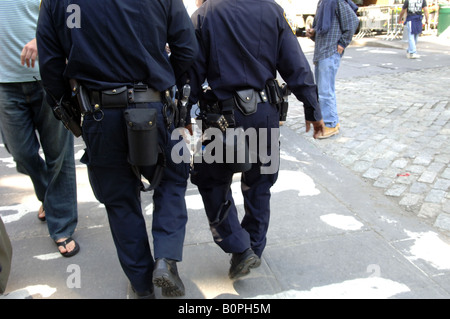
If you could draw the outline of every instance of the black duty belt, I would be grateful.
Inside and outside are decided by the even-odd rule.
[[[90,98],[91,104],[95,106],[99,106],[103,108],[125,108],[130,104],[141,103],[160,102],[162,101],[161,92],[148,87],[144,87],[140,88],[123,86],[118,88],[108,90],[100,91],[90,91]]]

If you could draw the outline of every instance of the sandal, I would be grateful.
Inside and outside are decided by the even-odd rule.
[[[42,222],[46,221],[45,211],[43,207],[43,205],[41,205],[39,209],[38,215],[38,219],[42,221]],[[43,215],[45,216],[40,216]]]
[[[75,240],[70,237],[65,240],[60,242],[56,242],[56,245],[59,247],[64,247],[66,250],[66,252],[64,253],[63,254],[60,250],[61,255],[65,257],[71,257],[75,255],[79,252],[80,248],[78,244]],[[69,252],[66,247],[66,245],[73,241],[75,244],[75,246],[73,250]]]

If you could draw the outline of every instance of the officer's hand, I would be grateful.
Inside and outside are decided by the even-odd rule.
[[[186,144],[190,144],[191,140],[190,136],[194,135],[191,133],[192,127],[190,130],[188,127],[189,125],[184,126],[186,127],[179,127],[177,128],[179,132],[179,133],[183,138]]]
[[[313,38],[315,35],[315,30],[313,29],[310,29],[306,30],[306,36],[309,38]]]
[[[187,124],[185,127],[185,130],[186,128],[192,137],[193,135],[193,133],[192,124]]]
[[[37,59],[38,54],[37,49],[36,39],[33,39],[28,43],[24,46],[23,50],[22,50],[20,58],[21,58],[21,65],[25,65],[26,62],[27,67],[31,67],[34,68],[36,59]]]
[[[314,139],[316,139],[324,134],[324,128],[325,126],[323,120],[319,120],[321,121],[306,121],[306,132],[309,132],[311,124],[313,125],[314,130],[313,135]]]

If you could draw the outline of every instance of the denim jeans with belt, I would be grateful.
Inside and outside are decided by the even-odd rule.
[[[417,49],[417,45],[419,37],[420,34],[414,34],[412,31],[412,23],[413,22],[409,21],[406,23],[408,35],[408,46],[407,53],[414,54],[416,53]]]
[[[337,72],[340,65],[341,56],[337,51],[335,54],[328,58],[318,61],[315,65],[315,72],[316,82],[318,89],[319,101],[322,112],[323,119],[326,126],[333,128],[339,123],[337,108],[335,89],[335,84]]]
[[[27,175],[31,178],[36,196],[43,203],[50,236],[55,241],[62,238],[70,237],[73,233],[77,224],[77,199],[76,178],[74,154],[74,142],[73,135],[54,117],[51,107],[45,103],[44,93],[38,81],[19,83],[0,83],[0,120],[3,139],[6,147],[16,163],[17,171]],[[45,160],[39,153],[41,146],[43,151]]]

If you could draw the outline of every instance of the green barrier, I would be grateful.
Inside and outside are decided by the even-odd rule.
[[[438,30],[438,35],[442,34],[450,25],[450,5],[446,5],[440,4],[439,7],[439,11]]]

